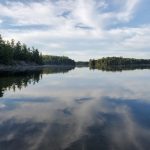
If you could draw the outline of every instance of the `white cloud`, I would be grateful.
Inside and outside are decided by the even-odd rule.
[[[16,40],[20,40],[32,46],[39,47],[43,51],[52,54],[59,54],[63,55],[72,53],[76,55],[75,58],[79,54],[79,59],[86,58],[94,57],[97,55],[119,55],[117,54],[124,55],[127,51],[134,53],[134,51],[141,50],[141,49],[146,50],[150,47],[149,41],[150,25],[141,26],[137,27],[120,27],[116,25],[114,29],[110,25],[117,24],[126,22],[130,22],[133,17],[135,12],[139,5],[140,0],[112,0],[111,2],[104,0],[62,0],[56,1],[46,0],[39,2],[31,2],[27,4],[25,3],[8,1],[10,2],[6,4],[8,5],[0,4],[0,11],[1,9],[0,19],[2,24],[4,22],[5,28],[1,27],[0,31],[6,39],[15,38]],[[23,28],[13,28],[16,26],[20,26],[27,27],[25,31]],[[33,26],[32,30],[27,28],[32,25]],[[43,26],[48,27],[45,29],[39,27]],[[9,29],[7,29],[7,25],[10,25]],[[5,24],[6,19],[8,19],[6,23]],[[37,29],[36,26],[39,26]]]
[[[131,0],[133,1],[129,0],[126,0],[125,4],[124,5],[123,12],[120,12],[117,17],[118,17],[119,20],[127,21],[131,21],[129,20],[132,19],[134,12],[135,14],[135,8],[136,10],[138,3],[141,1],[137,0]]]

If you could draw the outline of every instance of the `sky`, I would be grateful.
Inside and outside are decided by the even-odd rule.
[[[140,58],[150,58],[150,0],[0,0],[0,34],[7,40],[13,39],[25,43],[29,46],[37,48],[44,54],[67,56],[76,60],[88,60],[92,58],[99,58],[109,56],[118,56]]]

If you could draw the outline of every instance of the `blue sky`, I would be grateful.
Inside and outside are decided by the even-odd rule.
[[[27,45],[36,47],[45,54],[58,55],[65,55],[78,60],[87,60],[91,58],[99,58],[105,56],[118,56],[142,58],[150,58],[150,0],[0,0],[0,32],[5,39],[9,39],[13,38],[27,44]]]

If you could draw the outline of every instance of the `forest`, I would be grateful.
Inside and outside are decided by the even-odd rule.
[[[52,65],[62,65],[75,66],[75,61],[65,56],[54,56],[48,55],[44,55],[42,56],[43,64]]]
[[[32,48],[27,47],[25,44],[21,44],[21,42],[19,42],[19,41],[15,43],[16,42],[12,39],[11,41],[7,41],[3,40],[1,34],[0,37],[0,64],[2,64],[9,65],[14,64],[18,62],[23,61],[27,63],[31,62],[34,63],[38,64],[42,64],[42,54],[39,53],[38,49]]]
[[[131,58],[115,57],[105,57],[107,58],[96,59],[98,60],[91,59],[89,62],[89,67],[92,68],[103,68],[107,67],[120,66],[124,67],[125,66],[129,66],[144,65],[142,66],[150,65],[150,59],[139,59]]]
[[[28,45],[24,44],[23,45],[20,41],[16,42],[13,38],[11,41],[7,41],[3,40],[2,36],[0,34],[0,64],[7,65],[25,64],[30,64],[47,65],[71,65],[75,66],[75,61],[67,57],[63,56],[56,56],[46,55],[42,55],[42,52],[41,54],[37,48],[36,50],[33,46],[32,48],[26,46]]]

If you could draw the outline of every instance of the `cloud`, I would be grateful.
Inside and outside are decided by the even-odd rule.
[[[120,4],[122,6],[120,10],[120,11],[115,13],[116,18],[120,21],[124,21],[127,22],[131,20],[135,12],[135,11],[137,8],[140,1],[141,0],[131,0],[133,1],[128,0],[122,1],[124,0],[118,1],[120,0],[115,0],[117,4]]]
[[[150,24],[139,24],[136,26],[128,26],[128,23],[132,22],[134,16],[138,10],[141,0],[114,0],[110,1],[106,0],[59,0],[56,1],[52,0],[43,0],[45,1],[35,0],[22,1],[20,0],[10,1],[6,0],[5,4],[0,2],[0,8],[1,12],[0,17],[0,31],[3,36],[7,39],[14,38],[23,42],[27,43],[28,45],[38,47],[42,52],[46,53],[59,55],[74,54],[76,59],[88,59],[91,57],[100,57],[103,55],[129,55],[138,51],[140,56],[143,52],[143,57],[147,56],[148,49],[150,48],[150,45],[148,41],[150,38],[149,34],[150,30]],[[137,55],[134,57],[138,57],[138,53]]]

